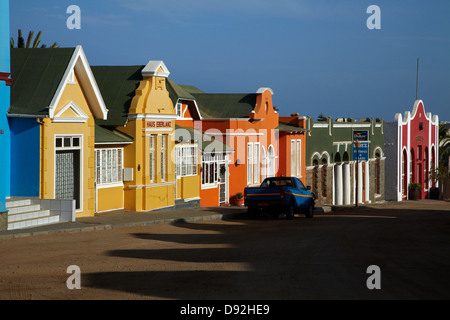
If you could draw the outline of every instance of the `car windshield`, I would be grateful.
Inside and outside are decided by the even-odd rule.
[[[291,178],[266,178],[261,185],[261,187],[278,187],[282,186],[293,187],[294,185],[294,184]]]

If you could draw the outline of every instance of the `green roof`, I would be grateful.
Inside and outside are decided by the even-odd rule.
[[[107,120],[96,120],[97,124],[108,126],[123,126],[127,123],[129,109],[136,90],[139,86],[140,82],[143,78],[141,72],[145,66],[96,66],[91,68],[106,105],[106,106],[109,111]]]
[[[190,127],[182,127],[178,125],[175,125],[175,140],[179,141],[183,141],[188,137],[190,141],[197,140],[199,141],[199,145],[201,148],[202,152],[214,152],[223,153],[234,152],[234,150],[227,144],[221,141],[216,139],[212,136]],[[185,129],[186,131],[182,130]]]
[[[107,143],[114,144],[120,143],[125,144],[131,143],[133,142],[133,138],[117,130],[107,128],[97,125],[95,127],[95,143],[100,144],[109,144]]]
[[[276,128],[280,131],[287,132],[303,132],[307,130],[297,125],[292,124],[283,122],[279,122],[279,126]]]
[[[194,86],[190,85],[179,85],[182,89],[191,94],[196,93],[205,93],[205,92]]]
[[[169,96],[175,106],[179,99],[184,100],[195,100],[195,98],[186,90],[181,86],[177,84],[170,79],[167,79],[167,89],[169,93]]]
[[[190,93],[194,96],[201,114],[203,118],[248,118],[250,113],[255,108],[257,94],[219,94],[197,93]]]
[[[11,49],[11,76],[13,80],[11,91],[11,105],[8,113],[13,114],[40,115],[48,115],[49,111],[49,107],[72,57],[76,48],[60,48],[18,49]]]

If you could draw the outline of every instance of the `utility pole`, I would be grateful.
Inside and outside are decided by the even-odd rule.
[[[416,100],[418,100],[418,93],[419,77],[419,58],[417,58],[417,67],[416,82]]]
[[[355,140],[354,143],[354,145],[356,149],[356,158],[357,158],[355,174],[356,174],[356,182],[355,199],[355,207],[358,207],[358,189],[359,171],[359,152],[360,142],[359,140]]]

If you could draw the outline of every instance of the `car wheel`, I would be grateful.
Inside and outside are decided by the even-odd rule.
[[[294,202],[291,202],[288,208],[286,213],[286,217],[288,220],[292,220],[294,217],[295,210],[295,206]]]
[[[308,208],[305,215],[306,215],[306,218],[313,218],[314,212],[314,203],[312,202]]]

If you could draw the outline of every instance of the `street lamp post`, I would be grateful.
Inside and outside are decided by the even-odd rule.
[[[360,141],[356,140],[354,141],[354,145],[356,149],[356,158],[357,162],[356,163],[356,182],[355,199],[355,207],[358,207],[358,189],[359,171],[359,153]]]

